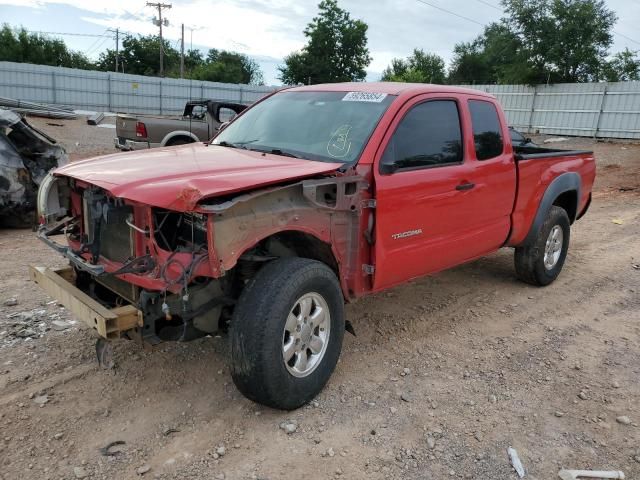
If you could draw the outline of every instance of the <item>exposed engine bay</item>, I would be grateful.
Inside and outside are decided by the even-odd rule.
[[[11,110],[0,109],[0,226],[13,227],[29,226],[34,224],[37,191],[48,172],[53,169],[68,163],[68,158],[64,149],[52,138],[32,126],[23,118]]]
[[[49,226],[45,237],[64,234],[68,248],[56,243],[56,250],[62,248],[76,270],[76,286],[107,307],[116,307],[126,302],[136,305],[143,313],[144,324],[138,333],[147,342],[153,344],[169,340],[186,341],[219,331],[223,305],[232,303],[226,298],[219,280],[212,278],[208,267],[207,230],[207,216],[202,214],[173,212],[130,203],[114,197],[98,187],[79,185],[73,180],[54,178],[48,197],[38,200],[53,209],[49,211],[70,213]]]
[[[266,262],[282,256],[302,256],[323,261],[336,270],[340,267],[334,251],[321,238],[330,238],[350,254],[341,259],[346,272],[357,263],[358,239],[357,234],[361,213],[360,193],[367,185],[360,177],[348,176],[303,181],[205,202],[192,211],[174,211],[142,204],[116,197],[106,190],[73,178],[49,175],[38,197],[42,222],[39,238],[68,258],[75,271],[75,286],[109,309],[131,303],[141,312],[142,324],[127,336],[135,335],[150,345],[165,341],[187,341],[224,330],[231,319],[234,307],[245,285]],[[317,237],[290,228],[302,221],[318,230]]]

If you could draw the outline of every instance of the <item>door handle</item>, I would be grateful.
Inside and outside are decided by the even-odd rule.
[[[475,187],[475,183],[463,183],[458,185],[454,188],[459,191],[464,191],[469,190]]]

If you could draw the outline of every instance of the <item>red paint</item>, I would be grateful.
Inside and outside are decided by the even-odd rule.
[[[594,181],[596,172],[594,155],[581,154],[572,156],[518,162],[519,176],[519,190],[516,204],[512,216],[513,228],[512,233],[508,241],[508,246],[516,246],[524,240],[534,219],[538,206],[547,187],[558,175],[568,172],[576,172],[580,174],[582,181],[581,199],[579,199],[578,212],[582,212],[587,205]]]
[[[458,93],[434,93],[414,96],[399,109],[382,140],[374,161],[374,170],[378,207],[376,211],[376,233],[374,290],[380,290],[426,274],[442,270],[498,249],[505,241],[510,229],[510,217],[516,190],[515,163],[510,144],[499,157],[481,162],[475,159],[472,129],[466,101],[477,96]],[[380,174],[378,166],[383,151],[404,114],[417,104],[434,99],[452,99],[457,100],[464,142],[464,162],[460,164],[400,172],[389,175]],[[464,183],[474,183],[476,187],[467,191],[457,191],[456,186]],[[393,238],[395,234],[414,231],[421,232],[405,238]],[[503,137],[508,138],[508,131],[504,128]]]
[[[498,106],[505,148],[502,155],[486,161],[476,160],[468,99],[480,99],[498,105],[493,96],[477,91],[445,86],[386,83],[353,83],[291,88],[287,91],[355,91],[385,93],[397,96],[376,127],[353,172],[365,178],[372,187],[362,197],[377,200],[376,209],[364,209],[360,219],[358,268],[349,272],[344,266],[350,242],[336,240],[322,223],[273,225],[268,231],[297,230],[312,234],[331,245],[340,267],[341,282],[346,298],[352,298],[442,270],[490,253],[505,245],[515,246],[522,242],[530,229],[545,190],[558,175],[567,172],[579,172],[582,182],[578,213],[586,206],[595,176],[595,163],[592,154],[581,154],[515,162],[504,115]],[[66,175],[103,188],[135,205],[137,222],[149,224],[150,205],[180,211],[198,210],[197,203],[203,199],[253,190],[269,185],[291,182],[302,178],[335,175],[340,164],[307,161],[216,146],[193,145],[117,154],[71,164],[56,171],[56,175]],[[379,162],[385,147],[401,118],[415,103],[442,98],[457,100],[464,141],[464,160],[461,164],[386,174],[379,173]],[[260,239],[249,236],[239,245],[213,246],[214,224],[209,221],[209,262],[200,266],[198,275],[218,277],[234,265],[238,256]],[[144,276],[128,274],[122,278],[145,288],[162,290],[164,283],[154,272]],[[152,236],[137,239],[136,247],[140,255],[149,247],[161,265],[170,254],[159,249]],[[365,231],[374,224],[375,243],[371,246],[365,239]],[[360,267],[365,264],[376,266],[373,277],[364,274]],[[463,183],[475,183],[473,190],[459,191],[455,187]],[[393,235],[413,231],[421,233],[398,238]],[[179,260],[187,265],[192,258],[183,253]],[[114,271],[119,265],[106,263],[107,271]],[[79,204],[76,200],[73,210],[78,214]],[[233,250],[233,256],[219,255]]]
[[[212,197],[335,171],[342,164],[306,161],[252,151],[196,143],[175,147],[158,148],[142,151],[119,153],[71,163],[55,171],[56,175],[69,176],[106,189],[116,196],[142,203],[178,211],[188,211],[194,209],[198,201]]]

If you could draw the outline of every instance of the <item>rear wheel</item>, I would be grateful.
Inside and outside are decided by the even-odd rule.
[[[333,271],[320,262],[301,258],[283,258],[271,262],[261,269],[245,288],[236,307],[230,328],[232,377],[237,387],[247,398],[270,407],[288,410],[300,407],[316,396],[322,389],[334,370],[339,357],[345,328],[343,298],[339,283]]]
[[[538,231],[532,244],[524,247],[517,247],[515,251],[515,267],[517,276],[522,280],[533,285],[544,286],[549,284],[557,278],[564,264],[568,249],[570,237],[570,222],[566,211],[560,207],[552,206],[545,220]]]
[[[169,141],[170,142],[167,142],[166,146],[174,146],[187,144],[195,142],[192,140],[194,139],[180,137]]]

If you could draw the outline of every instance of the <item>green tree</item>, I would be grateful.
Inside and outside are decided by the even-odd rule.
[[[442,84],[446,82],[445,61],[439,56],[435,54],[426,53],[421,49],[414,49],[413,53],[406,59],[395,58],[391,61],[391,65],[384,70],[382,76],[381,81],[387,81]]]
[[[625,50],[614,55],[612,59],[608,61],[604,68],[604,78],[608,81],[612,82],[627,81],[636,81],[640,80],[640,59],[637,51],[632,51],[627,48]]]
[[[160,41],[159,37],[155,35],[142,36],[124,35],[122,41],[122,46],[118,54],[119,58],[120,71],[132,74],[155,76],[159,75],[159,63]],[[164,38],[163,43],[164,57],[163,61],[165,74],[168,76],[179,76],[174,74],[179,71],[180,53]],[[113,71],[115,67],[115,50],[109,49],[100,54],[97,64],[101,70],[109,71]]]
[[[595,81],[602,77],[608,51],[612,43],[612,28],[616,20],[615,14],[600,0],[502,0],[506,15],[500,22],[491,24],[471,43],[461,43],[455,46],[453,59],[449,74],[449,83],[503,83],[530,84],[552,82],[578,82]]]
[[[203,55],[201,51],[197,49],[189,49],[185,54],[184,62],[184,66],[185,72],[191,72],[201,65],[205,63]]]
[[[582,82],[598,80],[610,47],[613,41],[612,30],[617,18],[614,12],[608,9],[603,0],[502,0],[507,16],[503,23],[515,33],[521,44],[521,49],[530,73],[529,78],[530,83],[557,82]]]
[[[95,67],[90,60],[81,53],[69,50],[61,39],[53,39],[41,34],[30,33],[23,28],[13,29],[7,24],[3,24],[0,34],[0,61],[7,61],[85,69],[91,69]]]
[[[259,66],[254,60],[243,54],[214,49],[210,49],[207,56],[206,60],[195,68],[191,77],[195,79],[229,83],[236,83],[259,85],[263,84],[263,75]]]
[[[453,56],[448,76],[448,82],[452,84],[476,84],[495,83],[495,79],[491,74],[491,69],[484,54],[484,49],[481,42],[482,36],[473,41],[460,43],[454,45]]]
[[[471,84],[516,83],[528,83],[529,70],[523,57],[520,42],[516,35],[504,24],[492,23],[486,27],[483,33],[471,42],[462,43],[455,45],[453,58],[449,72],[449,83]]]
[[[287,56],[284,60],[285,64],[279,67],[281,81],[286,84],[309,83],[328,83],[348,81],[363,81],[366,75],[365,68],[370,64],[371,60],[367,46],[367,32],[368,26],[360,20],[353,20],[348,12],[339,7],[336,0],[323,0],[318,4],[319,14],[307,26],[303,33],[308,40],[307,45],[299,52],[295,52]]]
[[[185,77],[201,80],[230,83],[257,84],[262,84],[262,73],[257,63],[245,55],[237,53],[214,49],[210,49],[206,57],[197,49],[186,51],[184,61]],[[160,46],[159,37],[153,35],[136,37],[129,35],[125,35],[122,42],[122,47],[119,53],[119,64],[123,66],[119,70],[126,73],[155,76],[159,74],[159,50]],[[180,53],[167,41],[163,39],[164,51],[164,68],[166,77],[179,77]],[[108,71],[115,69],[115,50],[110,49],[101,54],[98,63],[100,69]]]

